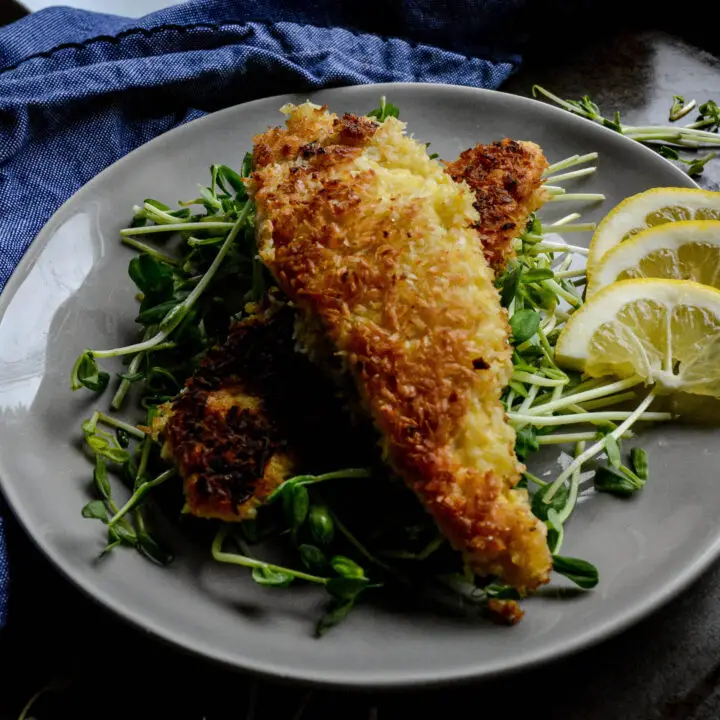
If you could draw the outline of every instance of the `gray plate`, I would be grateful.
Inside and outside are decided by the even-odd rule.
[[[255,133],[283,121],[277,109],[287,101],[302,102],[306,96],[286,96],[261,100],[219,112],[168,133],[143,146],[95,178],[57,212],[37,238],[0,299],[0,474],[5,494],[23,525],[50,559],[83,590],[120,615],[165,640],[230,665],[283,677],[347,686],[403,686],[486,676],[550,659],[602,639],[640,618],[692,581],[720,552],[717,432],[678,426],[657,428],[642,435],[651,455],[652,480],[638,497],[626,502],[600,495],[583,502],[569,524],[563,554],[586,558],[597,564],[602,580],[595,591],[562,598],[546,593],[525,602],[526,618],[512,629],[446,613],[365,605],[320,641],[310,631],[324,599],[312,589],[299,586],[286,590],[265,589],[254,584],[243,569],[217,566],[209,557],[209,548],[187,536],[170,520],[167,531],[178,558],[169,568],[158,568],[127,550],[96,561],[103,540],[100,525],[80,518],[80,508],[88,499],[90,466],[77,448],[80,424],[98,401],[89,393],[70,393],[67,378],[81,348],[123,345],[133,339],[136,306],[126,268],[131,253],[118,242],[118,230],[128,222],[131,205],[148,196],[171,201],[194,196],[213,161],[238,166]],[[604,192],[609,198],[602,206],[550,206],[545,219],[586,208],[585,220],[597,220],[624,197],[654,186],[694,186],[688,177],[654,153],[617,134],[539,102],[499,93],[448,86],[397,84],[346,88],[319,92],[311,98],[338,111],[364,112],[376,106],[382,93],[399,106],[411,132],[445,158],[454,158],[465,147],[507,136],[539,142],[551,161],[594,150],[600,153],[598,173],[572,187]],[[534,471],[558,471],[555,456]]]

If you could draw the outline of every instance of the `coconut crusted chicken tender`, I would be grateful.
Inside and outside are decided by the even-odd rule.
[[[500,396],[512,370],[507,319],[473,228],[480,221],[470,189],[452,179],[419,143],[404,134],[404,124],[391,117],[381,124],[369,118],[346,115],[342,118],[308,103],[284,108],[287,118],[286,128],[274,128],[254,139],[255,168],[249,187],[257,206],[257,237],[260,256],[299,311],[298,336],[313,359],[339,361],[380,434],[384,457],[417,495],[454,546],[478,575],[494,575],[524,591],[547,581],[551,563],[544,526],[531,512],[526,491],[514,489],[522,468],[514,453],[515,433],[507,423]]]
[[[465,151],[453,162],[447,163],[446,170],[455,181],[467,183],[474,195],[474,206],[480,217],[473,225],[479,235],[484,254],[489,264],[497,271],[502,270],[509,259],[514,256],[513,240],[524,231],[530,213],[538,209],[550,197],[543,187],[543,174],[549,165],[539,146],[531,142],[505,139],[486,145],[478,145]]]
[[[270,493],[307,461],[320,457],[331,463],[335,461],[332,449],[341,446],[330,434],[334,430],[341,436],[346,424],[333,387],[309,360],[296,352],[293,336],[294,311],[286,305],[270,301],[263,307],[257,306],[253,314],[233,326],[224,345],[212,350],[178,396],[161,407],[151,429],[153,435],[162,445],[163,456],[177,466],[183,481],[187,512],[200,517],[220,519],[231,522],[252,518]]]

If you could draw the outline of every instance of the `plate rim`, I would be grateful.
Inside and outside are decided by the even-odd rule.
[[[561,644],[548,643],[518,660],[488,669],[469,664],[463,669],[398,670],[389,677],[374,670],[353,673],[342,671],[328,678],[313,670],[307,672],[298,667],[275,667],[246,656],[219,651],[177,629],[165,628],[140,609],[129,607],[97,587],[91,576],[74,569],[42,534],[34,532],[31,512],[13,492],[14,483],[5,479],[6,470],[0,457],[0,488],[7,504],[26,534],[60,574],[93,601],[119,618],[163,643],[183,652],[212,661],[230,669],[243,671],[269,678],[331,689],[356,689],[371,688],[379,690],[443,687],[510,675],[536,667],[541,663],[568,657],[614,636],[646,617],[688,588],[720,555],[720,531],[711,544],[668,583],[652,594],[630,606],[625,612],[609,618]],[[701,187],[681,170],[649,148],[608,128],[537,99],[508,92],[443,83],[421,82],[403,82],[351,85],[264,97],[230,106],[178,126],[144,143],[110,165],[77,190],[54,212],[31,242],[0,294],[0,321],[4,320],[8,306],[51,237],[48,229],[69,204],[80,201],[120,165],[130,162],[154,144],[159,145],[168,138],[181,135],[188,127],[210,122],[219,115],[236,112],[238,108],[274,101],[279,102],[304,95],[310,100],[320,94],[374,88],[380,93],[398,88],[468,94],[479,98],[500,96],[507,102],[527,109],[542,106],[544,112],[576,122],[589,124],[597,132],[610,134],[634,152],[666,162],[684,187]]]

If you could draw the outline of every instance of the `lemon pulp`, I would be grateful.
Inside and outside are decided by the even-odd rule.
[[[598,292],[572,316],[558,339],[556,360],[567,367],[581,370],[593,377],[612,375],[623,377],[637,375],[665,391],[682,391],[693,394],[720,397],[720,292],[693,282],[677,280],[621,280]]]

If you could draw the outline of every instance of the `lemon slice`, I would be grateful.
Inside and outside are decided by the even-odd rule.
[[[615,281],[636,278],[664,278],[693,281],[720,289],[720,221],[679,221],[651,227],[636,234],[605,253],[592,270],[588,270],[588,297]]]
[[[599,291],[571,316],[559,337],[556,348],[556,359],[559,364],[570,369],[583,370],[592,377],[614,375],[622,377],[638,375],[665,391],[682,391],[693,394],[720,397],[720,291],[691,281],[663,279],[633,279],[616,282]]]
[[[633,235],[647,228],[671,222],[687,220],[720,220],[720,193],[697,189],[662,187],[646,191],[627,198],[610,211],[598,226],[591,241],[588,258],[588,268],[592,270],[603,255],[611,248],[619,244]]]

